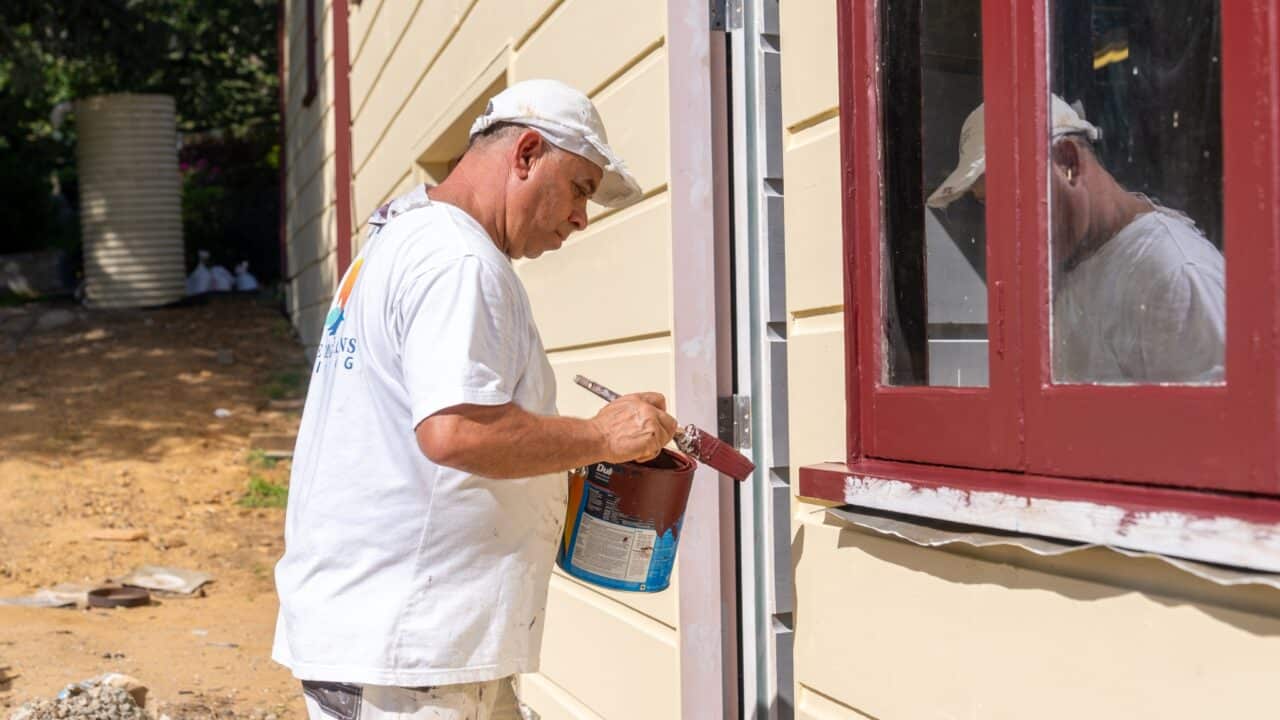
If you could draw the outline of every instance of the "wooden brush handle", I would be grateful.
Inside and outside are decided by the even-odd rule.
[[[574,382],[589,391],[608,402],[612,402],[618,399],[621,395],[600,384],[590,380],[580,375],[574,375]]]

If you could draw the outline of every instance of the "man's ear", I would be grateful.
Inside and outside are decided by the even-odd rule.
[[[1074,186],[1080,181],[1081,159],[1080,149],[1072,139],[1065,138],[1053,144],[1052,153],[1053,162],[1057,170],[1063,174],[1068,184]]]
[[[517,175],[520,179],[527,179],[535,163],[544,151],[542,136],[536,130],[526,129],[518,136],[514,146],[514,168]]]

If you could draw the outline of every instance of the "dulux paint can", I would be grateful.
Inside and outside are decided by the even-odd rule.
[[[608,589],[641,592],[658,592],[668,587],[696,463],[685,455],[664,449],[659,456],[645,463],[598,463],[569,473],[569,497],[565,527],[556,563],[571,576]]]

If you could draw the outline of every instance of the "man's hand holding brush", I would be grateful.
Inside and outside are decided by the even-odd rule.
[[[601,461],[612,463],[649,460],[658,455],[662,448],[671,441],[678,427],[676,420],[666,413],[665,397],[659,393],[643,392],[617,397],[602,408],[590,422],[600,432],[602,445],[608,451]]]
[[[668,438],[674,437],[677,445],[682,451],[718,471],[741,482],[747,480],[753,472],[755,467],[751,460],[715,436],[693,425],[688,425],[682,428],[677,426],[673,435],[667,434]],[[675,424],[665,413],[665,399],[660,395],[650,393],[628,396],[621,396],[611,389],[578,374],[574,379],[575,383],[612,404],[624,397],[640,397],[657,398],[661,403],[662,415]]]

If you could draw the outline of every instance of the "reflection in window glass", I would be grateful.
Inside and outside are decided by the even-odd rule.
[[[983,172],[982,61],[980,0],[884,0],[881,4],[881,62],[884,159],[884,254],[885,382],[897,385],[986,385],[988,381],[986,257]]]
[[[1222,186],[1219,0],[1059,0],[1054,4],[1051,43],[1050,154],[1049,165],[1053,372],[1055,381],[1070,383],[1210,383],[1224,380],[1225,265],[1222,253]]]

